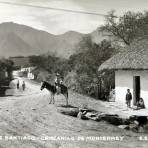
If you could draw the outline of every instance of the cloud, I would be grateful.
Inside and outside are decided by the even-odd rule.
[[[15,22],[21,24],[27,25],[40,29],[45,29],[44,25],[39,21],[38,20],[36,16],[37,15],[39,15],[37,10],[30,8],[25,9],[17,6],[3,5],[2,3],[0,6],[0,20],[1,24],[3,22]]]
[[[83,33],[87,33],[92,31],[97,28],[99,24],[98,17],[96,16],[91,17],[88,15],[71,13],[59,11],[34,8],[31,8],[19,6],[13,6],[2,4],[0,6],[0,15],[1,17],[0,22],[8,21],[12,21],[18,23],[31,26],[42,30],[45,30],[51,33],[56,34],[60,34],[70,30],[78,31]],[[75,9],[83,11],[85,9],[72,1],[62,0],[55,0],[49,1],[47,2],[46,0],[40,1],[30,1],[28,0],[24,2],[26,3],[33,4],[43,6],[48,6],[52,7],[70,9],[75,10]],[[21,2],[21,0],[16,0],[16,2]]]
[[[78,31],[84,33],[88,33],[96,29],[99,25],[104,23],[104,18],[100,16],[87,15],[83,14],[78,14],[67,12],[58,11],[35,8],[31,8],[23,6],[12,6],[4,4],[0,4],[0,22],[11,21],[22,24],[37,28],[43,30],[47,31],[54,34],[60,34],[70,30]],[[116,9],[118,14],[120,14],[128,10],[144,10],[148,4],[147,0],[140,1],[136,0],[82,0],[24,0],[13,0],[14,1],[12,2],[16,2],[35,5],[42,6],[46,6],[65,9],[76,10],[81,11],[96,12],[106,14],[109,10],[114,9]],[[8,0],[6,1],[11,2],[13,1]]]

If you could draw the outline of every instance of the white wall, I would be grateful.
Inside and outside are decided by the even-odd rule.
[[[141,96],[144,100],[146,107],[148,107],[148,70],[142,71],[144,70],[139,71],[135,70],[119,70],[115,72],[115,83],[116,97],[116,101],[117,101],[121,102],[125,104],[125,96],[128,88],[130,89],[132,94],[133,94],[133,77],[136,76],[140,76],[141,93]]]
[[[30,79],[34,79],[34,74],[29,72],[27,74],[27,78]]]

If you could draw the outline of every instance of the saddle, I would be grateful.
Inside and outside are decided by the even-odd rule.
[[[56,93],[59,95],[61,92],[61,87],[58,85],[56,85]]]

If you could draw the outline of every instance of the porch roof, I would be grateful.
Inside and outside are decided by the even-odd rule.
[[[126,70],[148,70],[148,37],[144,37],[146,38],[140,38],[134,41],[131,45],[126,48],[126,50],[115,55],[101,65],[98,70],[100,71],[106,69],[110,69],[119,70],[117,69]]]

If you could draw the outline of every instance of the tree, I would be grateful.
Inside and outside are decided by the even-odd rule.
[[[93,42],[92,42],[91,38],[85,38],[80,42],[79,47],[79,49],[84,51],[83,52],[76,54],[71,56],[68,63],[71,65],[72,69],[72,70],[76,72],[78,77],[77,79],[77,83],[76,83],[79,87],[79,91],[82,93],[88,94],[94,97],[96,97],[97,91],[97,87],[99,79],[98,76],[98,68],[103,62],[111,57],[116,52],[114,48],[112,47],[111,42],[107,40],[103,40],[101,43],[97,44]],[[106,80],[107,82],[106,74],[104,80],[104,81]],[[85,47],[87,50],[83,50]],[[90,45],[89,46],[89,47],[86,46]],[[104,88],[106,87],[105,85]]]
[[[6,59],[8,60],[5,60],[4,64],[6,68],[6,70],[8,74],[8,78],[11,79],[12,77],[12,72],[14,68],[14,64],[13,61]]]
[[[11,60],[5,59],[0,59],[0,87],[4,86],[8,86],[12,78],[12,72],[14,69],[14,64]]]
[[[121,41],[127,45],[131,45],[129,44],[136,38],[144,35],[148,35],[148,12],[140,13],[142,12],[137,12],[137,13],[129,11],[127,12],[123,15],[118,17],[115,13],[115,11],[111,11],[106,18],[106,20],[105,25],[104,25],[100,27],[100,31],[107,32],[109,36],[111,36],[118,40],[119,41]]]
[[[29,59],[29,61],[33,67],[34,66],[43,67],[44,61],[45,63],[45,58],[42,56],[30,56]]]
[[[92,39],[91,35],[87,35],[85,36],[81,39],[79,43],[76,47],[77,49],[77,53],[80,53],[88,50],[92,48],[94,44],[92,40]]]

